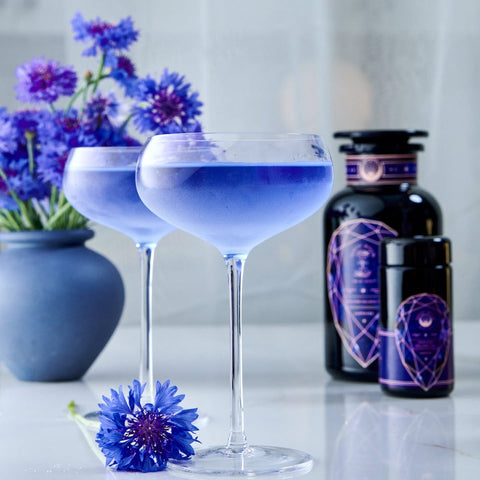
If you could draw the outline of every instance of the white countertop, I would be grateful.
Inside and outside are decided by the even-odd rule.
[[[436,480],[465,480],[480,477],[480,323],[472,321],[458,323],[455,327],[456,386],[452,396],[440,399],[402,399],[385,396],[377,385],[333,381],[325,371],[323,357],[323,329],[322,325],[261,326],[246,324],[244,330],[244,369],[246,424],[248,440],[253,444],[286,446],[306,451],[314,457],[314,468],[301,479]],[[167,471],[147,475],[118,473],[107,471],[88,445],[77,426],[67,415],[67,404],[73,399],[82,413],[93,410],[103,395],[121,384],[127,386],[138,374],[138,330],[132,327],[120,327],[82,381],[52,384],[19,382],[4,367],[0,367],[0,479],[11,480],[41,479],[82,480],[143,478],[165,480],[175,477]],[[229,427],[228,326],[165,327],[155,326],[155,375],[161,382],[169,378],[185,395],[184,408],[198,407],[205,424],[198,433],[203,445],[217,445],[226,442]]]

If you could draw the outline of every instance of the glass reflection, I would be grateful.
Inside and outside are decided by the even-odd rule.
[[[426,402],[413,399],[394,399],[381,393],[376,385],[345,384],[331,380],[326,386],[325,406],[326,448],[328,480],[350,480],[354,479],[383,480],[455,480],[455,464],[454,407],[452,398],[444,398]]]

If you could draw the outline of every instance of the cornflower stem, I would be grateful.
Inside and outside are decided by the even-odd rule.
[[[88,80],[83,90],[83,96],[82,103],[79,109],[79,118],[83,117],[82,116],[84,107],[87,101],[88,91],[89,88],[92,84],[92,82]]]
[[[121,134],[125,130],[129,122],[133,116],[133,113],[130,113],[121,125],[119,131]]]
[[[32,199],[32,208],[37,212],[42,225],[43,225],[44,221],[48,218],[48,213],[43,206],[38,200]]]
[[[2,215],[4,216],[3,227],[4,228],[9,231],[18,231],[22,230],[21,220],[20,223],[14,214],[15,213],[7,210],[2,210]]]
[[[29,219],[32,229],[35,230],[42,229],[43,223],[42,219],[41,210],[38,210],[35,206],[32,199],[30,199],[25,202],[27,215]]]
[[[10,187],[8,183],[8,178],[4,171],[0,167],[0,177],[4,182],[8,189],[11,196],[16,203],[19,208],[21,214],[12,225],[18,227],[11,230],[30,230],[35,229],[32,224],[33,223],[30,217],[29,212],[26,205]],[[8,218],[13,218],[16,212],[9,212],[13,214]]]
[[[16,203],[20,210],[14,210],[0,209],[0,227],[5,230],[10,231],[40,230],[73,229],[80,229],[86,227],[88,220],[75,210],[68,202],[63,192],[58,193],[58,188],[52,187],[50,198],[49,211],[48,213],[38,201],[35,205],[32,199],[23,202],[14,191],[8,187],[7,177],[4,171],[0,167],[0,177],[5,183],[9,189],[9,193]]]
[[[66,218],[67,218],[67,222],[65,228],[68,229],[80,229],[85,228],[87,227],[88,219],[86,218],[78,212],[72,207]]]
[[[64,111],[65,116],[70,110],[74,103],[78,98],[86,89],[88,85],[88,83],[84,86],[77,90],[71,98]]]
[[[93,428],[98,429],[98,422],[86,419],[85,417],[81,415],[77,412],[75,402],[71,401],[68,405],[68,412],[69,416],[79,427],[81,432],[86,440],[88,444],[99,460],[104,463],[105,459],[100,449],[97,444],[93,439],[91,434],[88,430],[88,428]]]
[[[56,211],[48,220],[45,225],[45,229],[48,230],[58,229],[61,228],[61,221],[65,222],[65,217],[69,209],[72,209],[71,205],[67,202],[63,192],[62,191],[59,195],[57,206],[58,207]]]
[[[101,56],[99,68],[96,79],[94,80],[93,85],[94,85],[93,89],[93,93],[95,93],[98,87],[99,83],[102,78],[103,69],[104,67],[106,55],[104,51]]]
[[[58,200],[57,195],[58,197],[58,190],[56,186],[53,186],[51,190],[49,206],[50,206],[50,215],[52,215],[54,214],[56,205]]]
[[[35,170],[34,157],[33,138],[34,140],[35,133],[29,131],[25,131],[25,136],[27,143],[28,160],[29,164],[29,173],[33,175]]]

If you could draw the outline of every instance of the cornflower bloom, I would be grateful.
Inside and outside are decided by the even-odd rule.
[[[16,73],[18,83],[15,87],[17,94],[17,98],[24,103],[39,103],[44,102],[51,104],[56,101],[59,97],[72,95],[75,91],[77,80],[77,76],[72,67],[65,67],[60,65],[60,63],[53,60],[46,60],[42,58],[37,58],[18,67]]]
[[[116,57],[114,53],[128,50],[131,44],[137,40],[139,32],[134,29],[133,22],[130,17],[123,19],[116,25],[104,21],[99,18],[91,21],[85,21],[81,13],[77,13],[72,20],[71,24],[75,35],[73,39],[92,44],[81,53],[85,56],[96,56],[99,51],[106,55],[105,62],[106,66],[116,67]]]
[[[170,386],[169,379],[162,384],[157,381],[155,397],[153,403],[141,404],[141,399],[145,385],[142,386],[138,380],[134,380],[133,386],[129,388],[128,399],[124,396],[121,385],[117,391],[112,389],[110,398],[103,396],[104,403],[99,405],[100,409],[100,429],[97,435],[96,440],[106,458],[106,466],[115,467],[119,470],[149,472],[164,470],[169,459],[186,459],[195,453],[191,444],[197,440],[192,433],[198,429],[191,423],[198,418],[197,409],[183,409],[179,405],[185,395],[176,395],[177,386]]]
[[[190,92],[190,84],[185,82],[185,77],[180,75],[176,72],[171,73],[165,69],[159,83],[149,76],[137,82],[134,98],[137,102],[132,109],[134,124],[140,132],[169,133],[174,133],[194,131],[200,131],[200,125],[196,119],[201,113],[200,108],[202,104],[198,99],[198,92]]]

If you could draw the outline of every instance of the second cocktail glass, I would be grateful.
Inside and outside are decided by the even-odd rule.
[[[333,177],[331,159],[322,139],[316,135],[266,134],[190,133],[155,136],[150,139],[140,157],[137,169],[137,188],[141,198],[152,211],[168,222],[213,244],[223,255],[227,268],[230,296],[231,330],[231,378],[232,400],[231,428],[227,446],[200,450],[189,460],[169,463],[172,468],[186,472],[214,475],[243,475],[248,476],[309,470],[313,459],[306,453],[289,448],[248,445],[244,427],[242,361],[242,323],[241,312],[242,276],[245,261],[250,251],[261,242],[304,220],[318,210],[328,198],[332,187]]]
[[[145,395],[150,403],[154,397],[154,385],[152,363],[153,358],[152,349],[152,271],[154,251],[159,240],[175,228],[154,214],[143,204],[138,195],[135,184],[135,170],[138,156],[142,147],[80,147],[72,149],[66,164],[63,185],[66,197],[73,207],[89,219],[121,232],[131,238],[135,243],[140,256],[142,309],[141,320],[140,383],[146,383]]]

